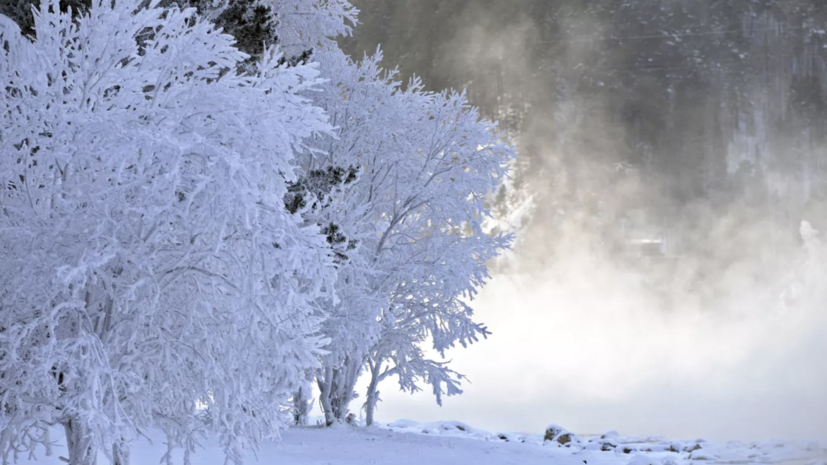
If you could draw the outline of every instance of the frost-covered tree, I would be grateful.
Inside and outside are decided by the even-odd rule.
[[[156,8],[157,2],[96,0],[85,14],[75,18],[59,10],[57,0],[45,0],[34,15],[35,40],[25,39],[12,21],[0,15],[0,185],[0,419],[0,448],[5,461],[47,439],[50,425],[64,426],[72,464],[93,464],[98,448],[105,448],[116,464],[127,461],[127,439],[151,427],[161,427],[169,437],[169,444],[192,450],[198,433],[217,433],[229,459],[238,461],[244,448],[276,433],[288,420],[281,407],[315,364],[324,341],[317,333],[323,314],[315,305],[333,290],[333,257],[320,230],[283,208],[289,182],[295,181],[293,159],[306,137],[328,129],[325,115],[300,95],[316,85],[318,72],[311,66],[280,67],[278,54],[268,49],[251,75],[234,72],[248,57],[233,46],[233,39],[186,10]]]
[[[486,277],[486,262],[510,242],[507,236],[487,236],[480,227],[486,215],[485,196],[502,180],[513,151],[497,137],[494,126],[482,120],[461,93],[427,93],[416,80],[403,89],[391,74],[380,67],[381,54],[354,63],[337,50],[317,55],[323,74],[330,79],[314,100],[329,113],[336,135],[315,137],[312,150],[301,161],[306,170],[318,172],[346,167],[355,171],[354,181],[339,186],[326,206],[307,211],[305,217],[319,224],[336,224],[350,248],[338,268],[339,302],[328,302],[330,315],[322,331],[331,341],[317,380],[321,395],[320,402],[329,423],[344,420],[359,375],[369,361],[380,369],[389,357],[401,351],[412,354],[429,337],[441,351],[457,342],[465,344],[486,333],[483,327],[471,321],[472,311],[460,298],[470,297]],[[412,361],[402,376],[413,373],[406,383],[421,378],[438,379],[439,364],[422,365]]]
[[[370,348],[368,363],[370,378],[366,401],[367,423],[372,424],[380,378],[398,375],[401,389],[415,392],[420,381],[430,384],[440,406],[444,383],[447,395],[459,394],[458,382],[462,377],[448,368],[447,364],[425,359],[422,348],[426,343],[443,356],[446,350],[458,344],[465,346],[488,334],[487,328],[473,320],[473,311],[469,303],[488,277],[487,263],[510,244],[511,237],[502,234],[490,235],[483,230],[483,221],[488,215],[485,196],[502,181],[506,170],[504,164],[513,154],[508,147],[499,143],[493,125],[480,119],[475,109],[469,107],[464,95],[448,92],[433,94],[420,92],[414,82],[413,87],[423,101],[411,129],[421,136],[413,166],[423,165],[413,180],[408,174],[401,178],[408,188],[391,210],[388,239],[376,255],[394,264],[394,286],[389,296],[389,305],[382,311],[380,339]],[[400,205],[420,205],[408,212],[394,208]],[[398,179],[393,184],[394,191],[398,190]]]
[[[386,301],[376,289],[375,281],[381,274],[365,251],[375,245],[377,231],[375,205],[378,193],[370,192],[370,179],[376,176],[362,159],[382,152],[393,142],[394,116],[401,108],[393,106],[392,97],[396,86],[387,78],[383,78],[377,59],[367,59],[358,67],[337,50],[329,50],[315,56],[326,76],[336,77],[323,84],[322,91],[313,95],[314,100],[330,114],[336,134],[316,136],[311,149],[302,156],[298,168],[302,181],[295,189],[289,203],[298,209],[297,201],[302,203],[303,215],[307,221],[323,226],[328,234],[328,242],[337,249],[337,301],[329,300],[320,303],[328,313],[321,332],[331,340],[316,379],[321,395],[319,402],[329,424],[346,421],[348,403],[354,396],[354,387],[363,366],[366,344],[378,337],[376,319]]]
[[[358,12],[347,0],[259,0],[262,4],[269,5],[277,21],[276,33],[280,44],[286,54],[297,54],[309,49],[318,50],[337,50],[338,46],[336,42],[337,37],[350,34],[352,25],[356,24]]]
[[[423,383],[430,386],[438,404],[442,406],[442,395],[457,395],[462,393],[460,386],[464,376],[450,369],[447,362],[441,362],[427,358],[421,346],[427,343],[427,334],[413,324],[404,325],[407,327],[397,329],[388,324],[380,342],[373,346],[367,364],[369,380],[364,407],[366,415],[365,420],[367,427],[373,424],[377,405],[380,400],[379,384],[386,379],[394,376],[398,378],[400,390],[404,392],[415,393],[422,390],[419,385]],[[406,329],[413,333],[406,333]]]
[[[20,28],[22,33],[27,36],[34,34],[34,17],[32,13],[34,7],[40,4],[39,0],[6,0],[0,4],[0,14],[4,15],[12,19]],[[62,0],[60,3],[61,10],[65,12],[70,11],[77,15],[86,10],[90,4],[90,0]]]
[[[358,11],[346,0],[163,0],[192,6],[197,8],[202,16],[213,21],[226,32],[234,36],[238,43],[238,48],[248,54],[253,61],[258,60],[266,47],[278,44],[288,59],[299,57],[306,58],[316,49],[337,49],[336,37],[350,34],[352,25],[356,23]]]

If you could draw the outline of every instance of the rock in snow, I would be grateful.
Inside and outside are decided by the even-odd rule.
[[[558,425],[552,424],[547,426],[545,430],[545,434],[544,439],[548,441],[552,440],[562,433],[565,429]]]

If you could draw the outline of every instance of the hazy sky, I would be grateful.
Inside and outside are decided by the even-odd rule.
[[[447,398],[440,409],[428,391],[413,396],[399,393],[392,380],[380,387],[382,400],[377,415],[381,422],[405,418],[420,420],[460,420],[484,429],[538,432],[552,422],[581,433],[599,433],[613,428],[625,434],[661,434],[673,438],[700,438],[720,440],[787,439],[827,439],[827,371],[823,362],[825,316],[806,309],[750,308],[716,313],[685,310],[669,313],[649,307],[636,282],[624,281],[624,273],[607,266],[576,262],[562,270],[551,270],[544,275],[498,277],[486,288],[476,303],[480,320],[489,324],[495,335],[469,349],[452,351],[453,367],[471,378],[462,396]]]

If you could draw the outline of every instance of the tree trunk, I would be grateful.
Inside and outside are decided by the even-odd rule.
[[[63,423],[69,455],[69,465],[95,465],[96,459],[97,451],[89,430],[79,418],[72,418]]]
[[[366,426],[371,426],[374,421],[375,408],[379,398],[379,392],[377,391],[381,367],[380,363],[376,365],[370,364],[371,372],[371,380],[368,387],[365,406],[366,412]]]
[[[292,410],[294,425],[299,426],[307,426],[309,413],[312,407],[311,389],[309,385],[301,386],[293,393],[292,403]]]
[[[350,402],[355,397],[354,393],[355,385],[362,367],[361,358],[347,356],[342,364],[338,368],[326,367],[323,372],[325,377],[317,380],[320,390],[320,404],[324,412],[327,426],[331,426],[334,422],[345,423]]]
[[[113,443],[112,458],[112,465],[129,465],[129,450],[127,444],[122,440]]]
[[[326,426],[331,426],[335,421],[335,419],[331,402],[333,377],[333,370],[327,366],[324,370],[324,376],[316,379],[320,390],[320,394],[319,401],[325,417],[325,422]]]

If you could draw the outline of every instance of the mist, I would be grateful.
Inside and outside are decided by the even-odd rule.
[[[617,281],[620,271],[585,266],[566,269],[566,277],[553,272],[531,276],[499,276],[487,287],[477,304],[480,319],[490,324],[495,334],[488,340],[465,350],[455,350],[449,355],[457,370],[470,376],[464,395],[447,399],[439,409],[428,392],[413,396],[396,393],[391,381],[382,388],[381,421],[412,417],[425,420],[460,419],[476,426],[496,430],[540,431],[552,421],[582,433],[599,433],[614,428],[626,434],[659,434],[675,438],[701,438],[713,440],[754,439],[827,439],[827,409],[822,394],[827,377],[818,359],[824,348],[824,316],[811,311],[753,313],[755,309],[713,314],[691,309],[664,313],[647,304],[644,292],[629,293],[629,283]]]
[[[518,1],[440,2],[435,0],[404,6],[359,1],[365,24],[348,45],[356,52],[385,43],[387,66],[401,66],[403,77],[414,70],[435,87],[461,87],[512,137],[520,152],[512,177],[492,198],[492,229],[516,232],[515,250],[494,264],[494,277],[473,303],[479,317],[494,333],[488,340],[448,353],[453,368],[469,377],[463,396],[449,398],[438,408],[430,393],[400,394],[389,380],[382,387],[379,421],[457,419],[485,429],[539,432],[551,422],[583,434],[615,429],[631,434],[719,440],[827,439],[827,370],[822,360],[827,351],[823,250],[818,240],[804,241],[809,226],[827,230],[827,105],[827,67],[820,35],[803,32],[823,9],[817,2],[797,1],[795,12],[774,1],[760,8],[741,2],[699,2],[693,6],[621,2],[614,8],[563,1]],[[376,26],[410,17],[409,29]]]

